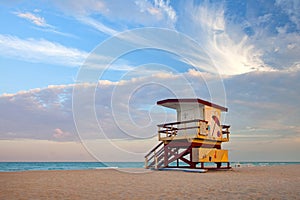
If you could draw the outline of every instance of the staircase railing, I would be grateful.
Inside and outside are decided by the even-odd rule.
[[[148,153],[145,157],[145,168],[150,168],[155,167],[153,168],[157,169],[159,164],[164,156],[163,157],[164,151],[163,144],[165,143],[161,142]]]

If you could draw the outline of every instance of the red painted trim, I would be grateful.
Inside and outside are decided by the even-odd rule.
[[[161,105],[164,106],[164,104],[169,103],[197,103],[212,107],[219,109],[222,111],[228,112],[228,108],[223,107],[219,105],[213,103],[200,99],[166,99],[164,100],[159,101],[158,100],[157,105]]]
[[[197,122],[201,121],[202,122],[208,123],[209,122],[204,120],[198,119],[193,119],[195,120],[190,120],[178,122],[174,122],[165,124],[160,124],[156,126],[160,127],[164,127],[170,125],[184,124],[185,123]]]
[[[193,147],[198,148],[196,147],[209,148],[214,148],[221,149],[221,145],[219,144],[211,144],[199,143],[189,142],[186,140],[178,141],[174,141],[174,140],[170,142],[165,144],[164,145],[171,148],[186,148]]]

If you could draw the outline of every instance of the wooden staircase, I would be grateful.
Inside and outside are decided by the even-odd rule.
[[[192,161],[183,157],[191,153],[191,151],[192,147],[185,148],[184,147],[182,152],[182,148],[173,147],[171,144],[172,142],[166,144],[163,142],[161,142],[148,153],[145,157],[145,168],[150,169],[157,169],[166,167],[170,167],[169,164],[175,161],[177,161],[177,165],[178,167],[178,162],[179,160],[184,162],[188,164],[188,165],[192,165]]]

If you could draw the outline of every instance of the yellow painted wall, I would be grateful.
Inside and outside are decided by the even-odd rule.
[[[193,148],[192,150],[193,162],[228,162],[228,150],[223,150],[212,148]]]

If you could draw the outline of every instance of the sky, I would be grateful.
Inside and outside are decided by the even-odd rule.
[[[169,98],[201,98],[227,107],[229,112],[223,115],[222,124],[231,124],[231,139],[223,147],[229,150],[229,156],[231,161],[300,161],[300,89],[300,2],[296,0],[285,0],[245,1],[241,0],[191,1],[140,0],[134,1],[106,0],[80,0],[52,1],[42,0],[24,1],[14,0],[0,2],[0,86],[0,161],[142,161],[145,154],[157,144],[157,124],[176,121],[176,114],[173,110],[157,106],[156,101]]]

